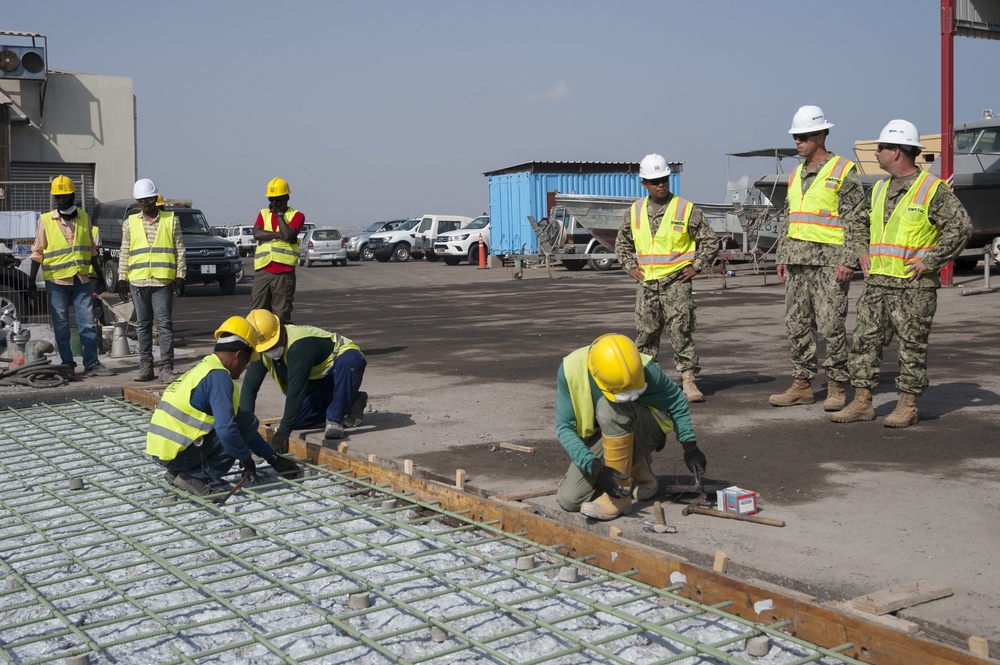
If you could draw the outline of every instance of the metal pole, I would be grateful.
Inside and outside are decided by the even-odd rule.
[[[941,178],[947,181],[949,186],[953,185],[953,156],[954,98],[954,36],[955,32],[954,15],[955,0],[941,0],[941,166]],[[950,262],[940,273],[942,286],[953,286],[954,263]]]

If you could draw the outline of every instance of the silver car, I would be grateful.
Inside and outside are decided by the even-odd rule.
[[[313,228],[305,232],[300,242],[300,250],[299,265],[305,265],[308,269],[314,262],[329,262],[333,265],[339,264],[346,267],[347,260],[346,240],[337,229],[323,228]]]
[[[354,234],[347,238],[347,256],[352,261],[370,261],[374,260],[374,256],[372,252],[368,247],[368,239],[372,234],[384,231],[388,231],[394,229],[407,220],[400,219],[398,220],[382,221],[373,223],[361,232]]]

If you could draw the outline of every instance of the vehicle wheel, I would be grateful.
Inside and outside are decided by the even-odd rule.
[[[468,254],[468,261],[471,266],[478,267],[479,263],[479,246],[477,241],[470,248]],[[487,256],[487,262],[488,260],[488,248],[484,243],[484,251]]]
[[[219,278],[219,282],[222,295],[233,295],[237,284],[236,275],[227,275]]]
[[[420,260],[424,258],[424,253],[422,252],[413,252],[411,249],[411,253],[410,255],[413,259],[418,260]]]
[[[393,248],[392,257],[393,260],[399,262],[404,262],[410,259],[411,255],[410,247],[406,243],[400,242]]]
[[[360,255],[354,256],[356,255],[348,255],[348,259],[353,262],[356,262],[360,260]]]
[[[0,311],[13,304],[13,315],[23,323],[27,322],[28,311],[24,292],[16,291],[13,287],[6,284],[0,284]],[[5,329],[4,334],[7,334]]]
[[[311,268],[313,264],[314,263],[310,260],[303,261],[306,268]]]
[[[446,256],[442,258],[446,265],[453,266],[459,265],[462,259],[455,257],[450,256]]]
[[[595,271],[606,271],[612,268],[615,260],[615,256],[612,252],[602,245],[592,250],[592,254],[606,254],[608,258],[592,258],[588,261],[588,265]]]
[[[392,256],[391,254],[375,254],[374,257],[378,262],[384,263],[389,261]]]
[[[103,267],[104,277],[106,290],[109,292],[114,293],[116,290],[118,275],[118,263],[113,260],[108,260]]]
[[[587,261],[575,259],[571,260],[563,259],[561,262],[566,269],[570,271],[580,271],[587,265]]]
[[[365,261],[372,261],[375,257],[373,253],[369,248],[367,244],[363,244],[360,250],[360,260]]]
[[[426,260],[430,262],[435,262],[439,261],[441,257],[435,253],[431,252],[427,252],[425,255]]]
[[[343,259],[339,261],[339,263],[342,267],[346,267],[347,263],[347,259]]]
[[[955,268],[964,271],[969,271],[974,270],[977,266],[980,258],[972,257],[971,258],[963,257],[954,259]]]

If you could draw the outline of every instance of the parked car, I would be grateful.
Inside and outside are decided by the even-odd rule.
[[[472,218],[463,216],[432,214],[424,214],[421,219],[419,224],[414,228],[415,240],[412,250],[413,257],[419,259],[425,257],[430,261],[437,261],[438,257],[433,250],[433,244],[440,233],[457,230],[470,222]]]
[[[305,265],[308,269],[314,262],[330,262],[332,266],[338,264],[345,266],[347,262],[346,240],[337,229],[323,228],[314,228],[305,232],[300,245],[299,265]]]
[[[393,230],[406,221],[405,219],[374,222],[362,231],[346,238],[347,242],[346,246],[348,259],[352,261],[371,261],[375,258],[368,246],[368,240],[373,233]]]
[[[315,228],[316,228],[316,224],[307,221],[303,223],[303,226],[297,236],[298,243],[301,243],[303,239],[306,232]]]
[[[414,228],[421,221],[418,219],[411,219],[391,230],[372,234],[369,238],[368,246],[377,261],[386,262],[391,259],[398,262],[407,261],[410,257],[415,238]]]
[[[257,241],[253,235],[253,226],[232,226],[227,229],[226,237],[236,245],[240,256],[246,256],[253,255],[256,249]]]
[[[465,226],[458,230],[443,233],[438,236],[433,246],[435,255],[440,258],[448,265],[458,265],[463,259],[467,259],[471,265],[479,265],[479,239],[481,234],[484,245],[484,251],[488,256],[490,241],[490,218],[486,216],[481,216],[474,219]]]

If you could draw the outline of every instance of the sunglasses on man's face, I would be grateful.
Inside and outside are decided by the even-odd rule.
[[[895,150],[898,146],[887,144],[880,143],[877,146],[876,152],[880,152],[888,150]]]
[[[644,180],[645,183],[651,186],[668,185],[669,183],[669,177],[670,176],[651,180]]]
[[[818,136],[821,132],[812,132],[814,133],[798,134],[793,134],[793,140],[800,142],[806,142],[814,137]]]

